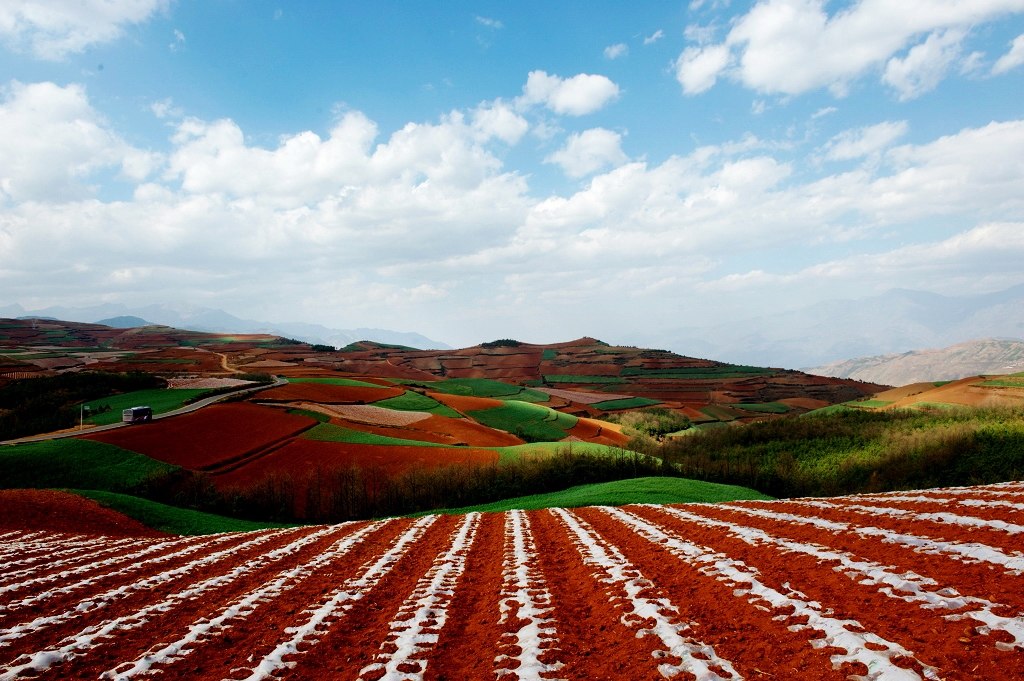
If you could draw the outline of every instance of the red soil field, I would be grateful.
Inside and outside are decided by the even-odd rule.
[[[116,551],[122,561],[79,566],[70,578],[36,556],[70,551],[67,535],[0,534],[0,553],[19,556],[18,564],[0,563],[6,606],[0,613],[0,678],[83,679],[148,676],[196,679],[505,679],[872,679],[1024,679],[1024,556],[1008,549],[1023,518],[1024,483],[920,492],[944,501],[949,517],[937,522],[926,510],[931,502],[900,501],[910,493],[839,499],[534,511],[395,519],[216,536],[155,545],[150,538],[128,545],[96,540],[94,551]],[[868,503],[896,515],[838,508]],[[995,509],[1018,520],[1012,525],[989,519]]]
[[[629,437],[622,434],[616,425],[592,419],[580,418],[575,426],[567,431],[569,436],[583,441],[614,446],[623,446],[629,441]]]
[[[443,393],[427,392],[426,395],[462,413],[469,411],[490,409],[503,405],[502,401],[497,399],[447,394]]]
[[[289,414],[283,410],[247,403],[230,403],[213,405],[191,413],[139,426],[116,429],[82,437],[129,449],[168,463],[194,469],[209,469],[297,434],[316,425],[317,421],[309,417]]]
[[[166,535],[116,511],[104,507],[95,501],[70,493],[53,490],[10,489],[0,491],[0,533],[11,530],[26,531],[42,530],[48,533],[91,534],[115,537],[160,537]]]
[[[257,398],[262,401],[276,401],[280,402],[299,401],[319,402],[327,404],[334,403],[341,403],[366,404],[402,395],[405,390],[397,387],[383,387],[376,388],[315,383],[290,383],[283,386],[262,391]]]
[[[298,517],[303,517],[310,479],[320,473],[329,474],[334,471],[344,471],[354,467],[388,478],[419,467],[431,468],[440,466],[495,463],[499,460],[496,452],[483,449],[407,446],[368,445],[319,441],[297,438],[283,446],[227,472],[213,476],[214,483],[222,490],[237,488],[244,489],[268,479],[290,479],[295,486],[295,511]]]

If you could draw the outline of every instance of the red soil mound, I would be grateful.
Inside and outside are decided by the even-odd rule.
[[[220,405],[214,405],[186,415],[156,421],[150,424],[106,431],[85,437],[141,453],[168,463],[194,469],[209,468],[299,433],[317,424],[317,420],[304,416],[289,414],[282,410],[248,403],[232,403]]]
[[[428,396],[454,409],[463,413],[469,411],[489,409],[502,406],[502,401],[496,399],[447,394],[443,393],[427,392]]]
[[[580,418],[575,426],[567,431],[569,435],[582,441],[615,446],[623,446],[628,442],[629,438],[611,427],[607,423],[594,419]]]
[[[452,443],[463,443],[468,445],[485,447],[494,446],[506,446],[522,444],[522,440],[509,433],[487,427],[469,419],[459,419],[434,415],[427,419],[413,424],[408,428],[438,434],[447,439],[441,441]]]
[[[0,491],[0,528],[36,531],[40,530],[76,534],[91,534],[113,536],[148,537],[161,537],[167,535],[144,525],[136,520],[113,510],[104,507],[94,501],[74,494],[52,490],[13,489]]]
[[[305,401],[325,403],[346,403],[365,404],[403,395],[404,389],[396,387],[381,387],[377,388],[311,383],[290,383],[286,385],[259,393],[259,400],[264,401]]]

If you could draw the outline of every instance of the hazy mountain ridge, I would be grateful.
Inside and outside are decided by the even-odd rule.
[[[195,306],[174,306],[155,304],[138,307],[129,307],[122,304],[105,304],[80,308],[55,306],[34,310],[27,310],[17,303],[0,308],[0,317],[19,317],[34,316],[88,323],[102,323],[126,317],[134,317],[151,323],[189,330],[216,333],[257,333],[283,336],[309,343],[341,347],[360,340],[370,340],[384,343],[405,345],[422,349],[450,349],[449,345],[414,332],[404,332],[372,328],[336,329],[317,324],[294,322],[279,323],[242,319],[222,310]]]
[[[804,370],[811,374],[860,380],[897,386],[920,382],[952,380],[978,375],[1014,373],[1024,371],[1024,340],[990,338],[970,341],[938,349],[931,349],[856,358],[835,362]]]
[[[1024,338],[1024,285],[996,292],[956,297],[904,289],[894,289],[879,295],[853,300],[831,300],[784,312],[708,326],[676,329],[669,341],[662,336],[644,337],[644,343],[670,347],[678,351],[715,357],[725,361],[765,366],[819,367],[853,358],[898,354],[925,348],[942,348],[980,338]]]

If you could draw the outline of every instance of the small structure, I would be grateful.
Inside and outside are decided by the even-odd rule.
[[[131,424],[152,422],[153,412],[151,407],[147,406],[136,406],[123,410],[122,415],[122,422]]]

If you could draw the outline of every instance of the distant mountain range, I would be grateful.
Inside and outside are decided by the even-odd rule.
[[[423,349],[450,349],[449,345],[414,332],[403,332],[372,328],[336,329],[316,324],[298,323],[280,323],[242,319],[218,309],[190,306],[149,305],[131,308],[122,304],[107,304],[79,308],[55,306],[34,310],[27,310],[18,304],[0,306],[0,317],[46,317],[70,321],[102,324],[118,328],[156,324],[196,331],[228,333],[261,333],[278,335],[310,343],[342,347],[359,340],[368,340]]]
[[[695,356],[705,356],[735,363],[798,368],[820,366],[850,358],[892,354],[927,348],[941,348],[979,338],[1024,338],[1024,289],[1024,285],[993,293],[956,297],[897,288],[880,295],[854,300],[830,300],[790,311],[707,326],[677,329],[669,335],[642,337],[641,342]]]
[[[981,339],[958,344],[944,348],[857,358],[836,362],[805,370],[809,373],[825,376],[856,379],[869,382],[898,386],[929,381],[954,380],[971,376],[990,374],[1006,374],[1024,371],[1024,341],[1013,339]]]

